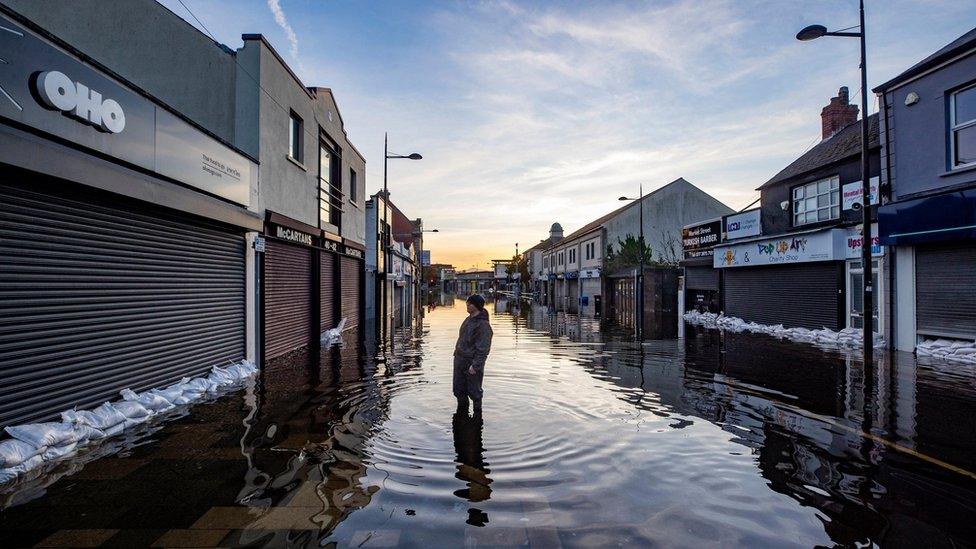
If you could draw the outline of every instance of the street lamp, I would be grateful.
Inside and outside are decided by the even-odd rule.
[[[392,261],[391,243],[392,235],[392,229],[389,223],[389,210],[390,202],[389,200],[387,171],[389,159],[398,159],[421,160],[423,157],[418,153],[413,153],[406,155],[394,154],[390,154],[388,148],[388,134],[384,133],[384,160],[383,181],[384,221],[386,228],[389,232],[389,238],[384,238],[384,272],[383,321],[385,327],[388,317],[389,283],[390,266]],[[390,329],[390,339],[391,345],[393,340],[393,333]]]
[[[810,25],[798,32],[796,38],[801,41],[809,41],[825,36],[854,37],[860,40],[861,112],[861,165],[862,187],[862,238],[863,289],[862,298],[864,363],[870,365],[873,360],[873,317],[874,311],[873,292],[871,210],[870,205],[871,199],[869,175],[868,138],[868,112],[864,2],[859,0],[859,32],[828,31],[824,25]]]
[[[644,297],[643,286],[645,259],[643,213],[643,201],[642,182],[639,186],[639,197],[635,199],[624,196],[619,197],[619,201],[637,201],[639,205],[639,273],[637,279],[636,292],[638,296],[637,302],[636,335],[638,340],[641,341],[642,337],[644,305]]]

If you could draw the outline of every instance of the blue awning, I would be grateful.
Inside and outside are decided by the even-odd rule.
[[[976,188],[972,188],[940,195],[883,205],[878,209],[878,218],[879,232],[882,245],[902,245],[963,239],[976,238]]]

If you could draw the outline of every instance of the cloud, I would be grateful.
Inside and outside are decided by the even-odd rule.
[[[272,12],[276,23],[284,32],[289,43],[289,51],[290,55],[296,62],[299,61],[298,56],[299,51],[297,35],[289,23],[283,10],[280,5],[279,0],[267,0],[267,5]]]

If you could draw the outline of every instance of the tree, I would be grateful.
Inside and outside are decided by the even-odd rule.
[[[662,231],[660,240],[661,250],[658,254],[658,263],[663,266],[677,267],[682,257],[682,244],[676,233],[672,232]]]
[[[641,264],[641,253],[643,252],[644,263],[646,267],[654,263],[653,258],[652,249],[643,242],[643,240],[629,234],[622,240],[618,238],[616,250],[614,244],[609,244],[607,248],[606,261],[607,270],[612,273],[626,268],[637,267]]]
[[[518,274],[520,283],[525,283],[531,279],[531,276],[528,269],[528,265],[526,257],[523,255],[514,255],[511,261],[506,266],[506,273],[510,280],[515,280],[515,275]]]

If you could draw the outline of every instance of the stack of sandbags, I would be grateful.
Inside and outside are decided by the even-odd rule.
[[[690,323],[737,333],[747,331],[758,333],[762,333],[797,342],[812,343],[826,347],[841,347],[858,348],[862,346],[862,339],[861,330],[854,328],[849,328],[836,332],[825,327],[818,330],[812,330],[800,327],[792,328],[785,328],[782,324],[774,325],[765,325],[754,322],[747,322],[739,318],[713,313],[700,313],[696,311],[688,311],[682,317]],[[884,347],[886,343],[883,337],[879,334],[874,334],[874,347]],[[971,355],[976,361],[976,350]],[[967,353],[969,348],[964,348],[963,353]]]
[[[346,319],[344,316],[335,328],[322,332],[320,336],[320,343],[322,347],[329,347],[341,341],[341,335],[344,329],[346,323]]]
[[[932,357],[946,360],[963,362],[976,364],[976,342],[965,340],[933,339],[935,340],[925,340],[918,344],[916,348],[916,355],[923,357]]]
[[[119,434],[128,428],[145,422],[178,406],[188,404],[222,388],[232,386],[248,378],[257,371],[257,366],[245,360],[225,368],[214,366],[208,376],[192,379],[184,378],[178,383],[163,389],[153,389],[139,394],[127,388],[121,391],[122,400],[113,403],[107,402],[92,410],[69,410],[61,413],[62,421],[14,426],[4,428],[12,438],[0,442],[0,483],[4,483],[45,462],[60,459],[72,454],[90,442]]]

